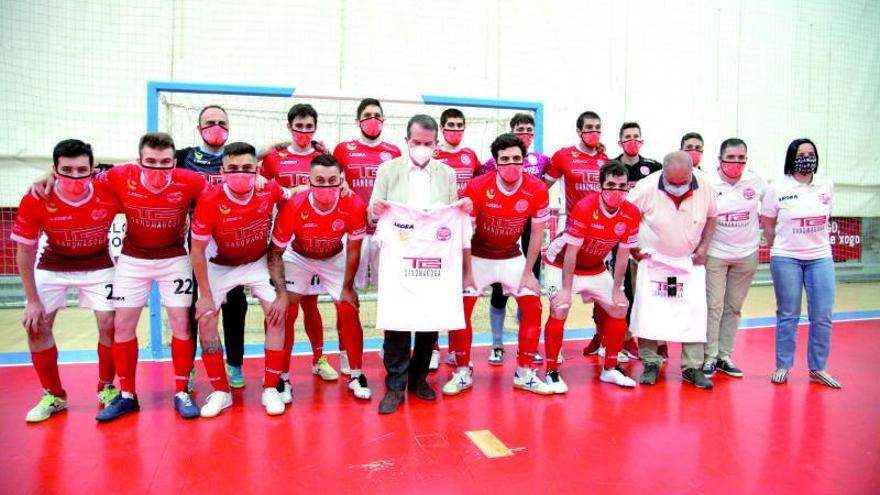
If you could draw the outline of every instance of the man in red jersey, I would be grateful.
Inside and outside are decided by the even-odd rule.
[[[113,264],[108,251],[108,230],[115,216],[123,210],[112,193],[93,181],[94,161],[91,146],[79,140],[70,139],[58,142],[53,151],[55,183],[47,198],[39,198],[29,193],[22,198],[10,238],[17,243],[16,260],[26,298],[26,305],[22,322],[27,334],[33,363],[45,393],[40,401],[26,416],[27,422],[39,422],[66,408],[66,393],[61,384],[57,362],[58,353],[53,334],[53,326],[58,310],[65,308],[67,288],[76,288],[79,293],[79,307],[93,309],[98,327],[98,399],[105,407],[119,393],[113,384],[115,373],[111,347],[113,340]],[[46,234],[47,243],[36,264],[39,237]]]
[[[451,378],[443,387],[443,394],[454,395],[472,386],[472,373],[469,367],[472,337],[471,316],[478,297],[493,283],[501,283],[505,295],[515,295],[521,313],[519,335],[518,363],[513,382],[516,388],[544,395],[553,394],[549,386],[537,378],[536,371],[531,365],[538,346],[541,312],[540,289],[532,268],[539,255],[546,222],[549,218],[549,201],[547,189],[540,179],[523,173],[523,160],[528,150],[521,140],[513,134],[502,134],[491,144],[491,152],[496,164],[496,170],[472,180],[465,191],[465,196],[472,200],[475,229],[470,251],[473,286],[465,289],[465,329],[450,332],[451,347],[456,355],[457,367]],[[531,223],[531,236],[526,255],[522,253],[519,242],[527,222]]]
[[[608,159],[604,152],[599,149],[601,137],[601,120],[598,114],[592,111],[585,111],[577,117],[576,128],[579,138],[578,142],[574,145],[562,148],[551,157],[551,164],[544,179],[549,189],[559,178],[564,177],[566,213],[570,213],[580,199],[590,192],[598,191],[600,187],[598,175],[601,167]]]
[[[213,417],[232,405],[232,396],[224,367],[223,354],[218,332],[218,311],[230,290],[240,286],[249,287],[252,293],[260,302],[265,312],[266,350],[282,350],[284,338],[283,317],[287,303],[283,297],[276,302],[276,291],[270,283],[266,255],[274,208],[283,204],[287,194],[277,183],[269,181],[262,190],[256,191],[256,179],[258,168],[255,149],[249,144],[239,142],[226,145],[223,156],[223,183],[214,187],[200,198],[193,215],[191,259],[200,294],[196,307],[196,316],[199,321],[203,363],[215,391],[209,395],[200,412],[202,417]],[[278,371],[266,366],[262,403],[269,415],[283,414],[285,408],[272,380],[277,381]],[[217,253],[208,261],[205,251],[212,238],[216,242]]]
[[[190,333],[188,313],[192,298],[193,284],[191,265],[185,247],[186,223],[191,205],[207,186],[205,180],[197,173],[175,167],[174,142],[167,133],[147,133],[140,139],[138,163],[117,166],[98,177],[116,196],[121,203],[126,217],[126,234],[114,277],[115,337],[113,353],[122,393],[96,416],[97,421],[109,421],[138,410],[139,406],[135,392],[135,376],[138,354],[136,328],[142,309],[147,302],[152,282],[156,281],[167,315],[172,334],[171,348],[175,379],[174,406],[183,418],[199,417],[199,411],[186,391],[189,374],[193,367],[193,348],[195,344]]]
[[[564,232],[552,242],[545,255],[547,282],[550,293],[551,311],[545,327],[545,343],[548,356],[557,356],[562,346],[564,324],[571,305],[572,292],[579,294],[584,302],[593,302],[603,310],[594,312],[606,350],[600,380],[624,387],[635,387],[635,382],[618,367],[618,354],[622,347],[627,326],[626,315],[629,301],[620,289],[626,272],[630,249],[637,245],[640,216],[638,209],[624,199],[628,189],[627,169],[620,161],[612,160],[602,166],[599,173],[600,191],[584,196],[569,214]],[[549,358],[546,365],[547,382],[555,393],[566,393],[568,388],[558,371],[559,363]],[[604,260],[616,245],[619,263],[615,264],[613,276],[607,271]]]
[[[440,123],[443,139],[439,147],[434,151],[433,158],[450,166],[455,172],[457,189],[459,198],[463,197],[467,185],[481,165],[476,154],[471,148],[461,146],[466,125],[465,116],[459,109],[450,108],[441,112]]]
[[[324,153],[323,147],[313,140],[317,128],[318,114],[310,104],[296,104],[291,107],[287,115],[287,127],[292,139],[289,145],[280,149],[274,149],[263,158],[260,169],[260,174],[267,179],[275,180],[281,186],[292,189],[290,193],[295,194],[308,188],[310,166],[312,159]],[[338,380],[339,374],[329,363],[323,353],[323,323],[318,306],[318,295],[326,292],[319,280],[315,280],[300,300],[300,305],[303,311],[305,330],[311,344],[313,353],[312,372],[326,381]],[[288,311],[287,320],[288,332],[292,332],[294,314]],[[285,369],[282,376],[286,377],[289,370]]]
[[[358,195],[341,195],[342,178],[339,162],[329,155],[322,155],[312,159],[309,189],[299,193],[284,204],[276,220],[272,235],[272,245],[269,251],[269,265],[275,288],[286,287],[289,304],[288,311],[293,313],[295,322],[298,302],[307,291],[314,276],[318,276],[335,303],[341,328],[341,335],[350,363],[350,379],[348,387],[358,399],[370,399],[371,392],[361,368],[363,344],[363,332],[359,316],[359,303],[354,281],[361,254],[361,243],[365,237],[367,220],[365,204]],[[274,366],[283,366],[283,361],[289,360],[289,352],[277,356],[267,350],[266,359]],[[285,334],[285,348],[292,348],[293,332],[288,330]],[[284,378],[284,388],[289,391],[289,382]],[[291,241],[293,250],[284,252]]]

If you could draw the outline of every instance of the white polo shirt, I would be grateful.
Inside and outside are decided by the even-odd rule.
[[[684,199],[678,207],[661,186],[660,181],[663,171],[658,171],[637,182],[626,199],[637,206],[642,214],[639,233],[639,248],[644,249],[651,249],[666,256],[676,258],[691,256],[699,244],[707,219],[717,216],[716,194],[704,174],[692,174],[691,195]]]
[[[739,180],[732,185],[725,181],[720,171],[706,175],[716,192],[718,213],[717,218],[717,226],[708,250],[708,255],[726,260],[741,259],[751,255],[758,250],[760,239],[760,230],[759,219],[762,202],[768,187],[763,178],[751,170],[745,170]]]
[[[830,178],[814,175],[811,184],[802,184],[792,176],[784,176],[771,183],[762,203],[762,215],[771,218],[776,218],[775,237],[774,244],[771,249],[771,256],[778,256],[809,260],[831,257],[831,249],[829,237],[829,228],[833,196],[833,183]]]

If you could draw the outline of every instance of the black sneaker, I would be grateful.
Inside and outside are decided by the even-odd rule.
[[[715,374],[716,370],[716,365],[714,361],[706,361],[703,365],[702,370],[703,374],[707,377],[711,378]],[[720,366],[720,360],[719,363]]]
[[[716,362],[715,366],[718,370],[730,376],[739,378],[743,377],[743,371],[736,367],[733,362],[727,359],[720,359]]]
[[[647,385],[653,385],[656,383],[660,368],[660,365],[656,363],[645,363],[643,372],[640,377],[639,383]]]
[[[685,381],[694,385],[698,388],[708,390],[713,388],[713,384],[710,379],[706,377],[702,370],[695,368],[686,368],[682,374]]]

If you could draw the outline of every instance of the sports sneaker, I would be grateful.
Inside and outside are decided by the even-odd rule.
[[[112,384],[105,384],[100,392],[97,393],[97,397],[99,402],[105,407],[120,393],[118,389]]]
[[[632,388],[636,386],[636,382],[625,374],[618,366],[612,369],[603,369],[600,375],[600,381],[608,383],[612,383],[622,387]]]
[[[488,361],[489,364],[498,366],[503,364],[504,349],[499,347],[495,347],[492,351],[489,356]]]
[[[239,389],[244,388],[246,384],[243,375],[242,371],[242,367],[238,366],[234,366],[226,365],[226,369],[227,373],[229,386],[232,388]]]
[[[656,383],[660,369],[660,364],[651,362],[649,362],[644,364],[644,368],[642,373],[640,377],[639,383],[647,385],[652,385],[656,384]]]
[[[723,359],[718,359],[715,365],[718,370],[732,377],[741,378],[744,374],[742,370],[736,367],[732,361],[728,358],[721,358]]]
[[[713,387],[712,381],[703,373],[701,369],[695,368],[688,368],[682,371],[682,375],[685,382],[691,383],[699,389],[711,390]]]
[[[96,414],[96,420],[100,422],[107,422],[118,418],[122,416],[139,410],[139,404],[136,396],[128,398],[121,394],[115,398],[103,409]]]
[[[630,359],[629,355],[624,351],[620,351],[618,354],[618,363],[629,363]],[[604,358],[606,353],[604,345],[599,347],[597,354],[599,357]]]
[[[338,380],[339,376],[338,372],[334,369],[332,367],[325,356],[321,356],[312,368],[312,373],[318,376],[325,381],[333,381]]]
[[[200,416],[199,408],[194,404],[189,393],[183,392],[177,392],[174,397],[174,406],[175,408],[182,418],[187,419],[195,418]]]
[[[446,365],[455,367],[457,366],[457,362],[455,354],[451,352],[448,352],[444,361]]]
[[[627,355],[628,358],[635,360],[640,360],[640,355],[638,345],[634,338],[630,338],[624,341],[623,348],[622,352]]]
[[[201,409],[200,412],[201,417],[216,417],[223,410],[232,406],[233,401],[231,392],[219,391],[220,390],[210,393],[205,404]]]
[[[186,393],[191,393],[194,389],[194,383],[196,378],[197,372],[196,367],[194,366],[191,371],[189,375],[187,384]]]
[[[824,370],[811,370],[809,373],[811,381],[815,381],[820,383],[828,387],[838,389],[842,388],[842,385],[837,381],[828,373]]]
[[[782,368],[777,368],[771,376],[771,381],[776,384],[783,384],[787,382],[788,375],[790,370]]]
[[[362,373],[356,377],[352,377],[349,382],[348,387],[353,393],[356,398],[360,399],[369,400],[372,395],[371,389],[368,386],[366,377]]]
[[[552,395],[554,392],[547,383],[540,380],[537,375],[537,371],[533,368],[518,368],[514,375],[513,383],[515,388],[531,392],[542,395]]]
[[[265,409],[268,415],[279,415],[284,413],[285,409],[285,403],[283,402],[279,393],[275,388],[265,388],[262,393],[261,402]]]
[[[66,399],[52,395],[48,392],[45,392],[38,404],[29,411],[26,416],[26,421],[30,423],[41,422],[46,420],[53,414],[61,411],[67,408],[67,404]]]
[[[557,370],[553,370],[546,373],[545,380],[546,384],[549,386],[553,393],[558,394],[563,394],[567,393],[568,389],[567,385],[562,378],[560,374]]]
[[[347,353],[346,351],[340,351],[339,355],[340,367],[340,372],[345,375],[350,375],[350,371],[351,371]],[[380,359],[382,356],[381,349],[380,351]]]
[[[539,364],[543,363],[544,359],[539,353],[535,353],[533,356],[533,361],[532,359],[533,364]]]
[[[711,360],[708,360],[703,363],[702,370],[703,374],[707,377],[710,378],[715,375],[716,367],[715,361]]]
[[[435,349],[436,350],[432,350],[431,359],[430,357],[429,368],[428,366],[429,371],[436,371],[439,367],[440,355],[439,351]]]
[[[473,383],[472,372],[469,368],[458,368],[453,374],[451,378],[442,388],[442,393],[445,395],[456,395],[467,389],[472,387]]]
[[[280,398],[284,404],[290,404],[292,401],[292,387],[288,377],[281,377],[278,383],[275,388],[278,393]]]
[[[598,353],[601,346],[601,338],[597,332],[592,338],[588,344],[583,350],[583,355],[588,356],[596,355]]]

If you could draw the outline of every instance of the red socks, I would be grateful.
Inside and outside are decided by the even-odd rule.
[[[477,297],[463,297],[464,307],[465,328],[449,332],[449,351],[454,353],[456,360],[457,367],[465,367],[469,366],[471,356],[472,340],[473,332],[471,322],[472,313],[478,299]]]
[[[138,356],[138,344],[137,337],[133,339],[125,342],[114,342],[112,347],[113,359],[120,382],[119,381],[121,391],[135,394],[135,379]],[[189,368],[184,372],[189,374]]]
[[[289,304],[284,326],[284,339],[283,350],[288,359],[280,366],[282,373],[289,373],[290,356],[294,342],[295,326],[295,322],[298,316],[299,306],[296,304]]]
[[[66,393],[62,387],[57,363],[58,353],[57,347],[53,345],[51,348],[41,351],[31,352],[32,361],[37,373],[42,387],[54,396],[63,398],[66,397]]]
[[[359,310],[349,303],[345,302],[336,303],[337,317],[341,331],[341,342],[347,352],[351,370],[359,370],[362,366],[363,340],[363,331],[359,316]]]
[[[540,336],[541,326],[540,322],[542,309],[539,297],[534,295],[516,297],[521,314],[519,332],[517,363],[521,367],[530,367],[534,357],[537,352],[538,343]],[[547,360],[552,359],[548,355]]]
[[[289,353],[287,353],[283,350],[277,350],[265,349],[265,363],[264,388],[275,388],[279,382],[280,376],[283,370],[285,363],[289,361]]]
[[[115,369],[112,350],[112,346],[106,346],[98,342],[97,349],[99,373],[99,378],[97,386],[97,391],[100,392],[104,386],[113,383],[115,376]]]
[[[214,389],[220,391],[229,392],[230,390],[224,363],[223,353],[222,349],[216,352],[206,353],[204,349],[201,356],[210,381]]]
[[[318,306],[318,296],[314,295],[304,296],[300,299],[300,304],[303,314],[305,331],[309,339],[312,348],[313,356],[313,365],[323,354],[323,343],[324,339],[323,332],[323,321]]]
[[[192,338],[185,340],[172,336],[171,347],[172,360],[175,376],[175,393],[186,392],[190,373],[194,366],[194,359],[195,343]]]
[[[546,371],[553,371],[558,369],[557,357],[562,347],[565,319],[557,319],[550,316],[546,322],[544,331],[545,333]]]
[[[612,369],[618,365],[618,354],[622,349],[625,335],[627,328],[627,324],[625,318],[615,318],[605,315],[602,327],[602,338],[605,348],[604,369]]]

